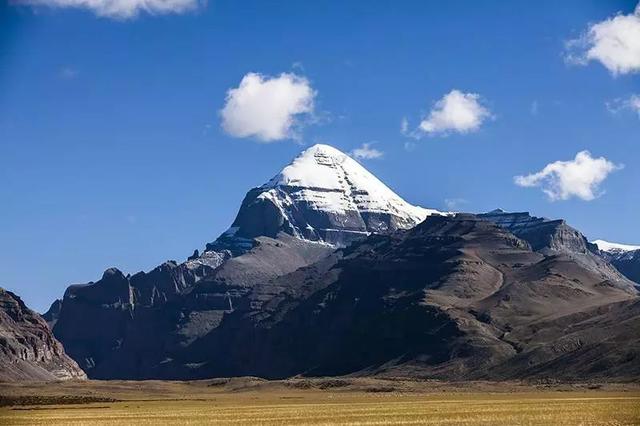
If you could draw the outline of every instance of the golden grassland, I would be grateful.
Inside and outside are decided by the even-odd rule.
[[[383,424],[475,425],[640,425],[640,388],[636,385],[607,385],[603,386],[571,385],[539,386],[515,383],[446,383],[430,381],[413,381],[369,379],[298,379],[270,382],[250,378],[189,382],[149,382],[97,381],[44,384],[0,384],[0,400],[5,406],[0,408],[0,424],[5,425],[157,425],[172,424],[189,425],[212,424],[289,425],[314,424],[370,425]]]

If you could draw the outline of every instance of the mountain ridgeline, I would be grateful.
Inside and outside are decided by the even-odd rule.
[[[302,153],[269,182],[248,192],[230,229],[184,263],[169,261],[147,273],[128,275],[111,268],[95,283],[71,286],[45,316],[56,336],[91,379],[190,379],[246,375],[277,378],[299,375],[379,375],[450,379],[507,379],[550,378],[564,380],[635,380],[640,379],[640,298],[635,284],[616,269],[597,247],[564,222],[497,210],[483,215],[445,213],[408,204],[351,158],[332,147],[317,144]]]

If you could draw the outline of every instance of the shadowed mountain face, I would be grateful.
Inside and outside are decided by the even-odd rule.
[[[255,284],[265,282],[313,262],[329,253],[332,249],[325,245],[307,242],[283,235],[281,239],[260,238],[255,241],[255,247],[241,256],[223,260],[214,268],[212,263],[205,265],[192,260],[179,265],[174,262],[168,262],[150,272],[127,276],[116,269],[107,270],[99,282],[68,287],[54,329],[55,336],[63,342],[67,351],[92,378],[144,378],[157,377],[178,378],[185,374],[180,372],[158,372],[178,354],[186,351],[195,340],[217,328],[225,315],[245,303],[246,295]]]
[[[432,216],[412,230],[373,236],[338,251],[280,233],[277,239],[259,238],[253,250],[224,262],[215,270],[160,304],[144,306],[131,302],[137,293],[135,281],[113,271],[99,283],[68,290],[55,330],[75,358],[84,364],[91,378],[198,378],[241,375],[284,377],[293,375],[380,374],[463,379],[498,379],[540,377],[572,380],[590,378],[624,379],[638,377],[638,328],[640,305],[634,285],[598,258],[592,261],[589,254],[568,252],[544,246],[534,252],[530,243],[494,223],[471,215],[458,215],[454,217]]]
[[[36,313],[27,308],[19,297],[10,292],[0,288],[0,381],[7,381],[30,380],[37,381],[75,379],[81,379],[86,377],[84,373],[73,360],[66,355],[61,344],[54,337],[46,322]]]
[[[401,375],[455,379],[479,378],[498,379],[533,377],[576,379],[600,377],[639,377],[638,336],[633,334],[640,322],[640,301],[632,283],[619,275],[611,280],[562,253],[546,254],[533,251],[528,243],[490,222],[468,215],[452,217],[431,217],[412,230],[387,236],[372,236],[317,263],[276,280],[268,287],[281,290],[253,309],[235,311],[226,317],[216,332],[203,337],[186,357],[197,368],[192,371],[195,377],[230,375],[259,375],[269,377],[283,377],[297,374],[330,375],[353,373]],[[261,301],[264,290],[257,286],[249,298]],[[624,323],[615,327],[618,317]],[[573,359],[584,360],[573,366]],[[614,342],[627,342],[617,347]]]
[[[611,256],[606,256],[611,264],[617,268],[620,272],[633,281],[640,285],[640,250],[633,251],[633,252]]]

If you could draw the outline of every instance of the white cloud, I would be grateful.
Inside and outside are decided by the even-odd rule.
[[[159,14],[182,13],[196,9],[202,5],[206,4],[206,0],[10,0],[14,4],[36,6],[43,6],[59,8],[74,8],[87,9],[100,16],[118,19],[128,19],[136,17],[139,13],[144,12],[151,14]]]
[[[222,127],[229,135],[240,138],[254,137],[263,142],[269,142],[298,137],[294,129],[300,125],[300,116],[314,114],[314,100],[316,93],[306,78],[290,73],[283,73],[277,77],[269,77],[254,73],[248,73],[243,78],[239,86],[228,91],[225,105],[220,112],[222,119]]]
[[[606,103],[606,106],[609,111],[613,113],[617,113],[623,110],[629,110],[637,113],[640,119],[640,95],[632,94],[629,98],[625,99],[617,99],[613,101]]]
[[[384,153],[381,151],[371,147],[372,143],[363,143],[360,147],[355,149],[351,151],[351,156],[358,160],[378,159],[383,157]]]
[[[603,21],[591,25],[581,37],[568,43],[569,54],[567,58],[569,62],[585,65],[589,62],[594,60],[598,61],[603,65],[614,75],[640,72],[640,2],[634,12],[628,15],[619,14]]]
[[[477,131],[485,120],[491,117],[491,112],[480,103],[480,95],[473,93],[464,93],[458,90],[452,90],[437,102],[427,117],[425,117],[419,126],[419,130],[425,133],[430,134],[447,133],[451,132],[466,133]]]
[[[541,187],[551,201],[566,200],[574,196],[587,201],[593,200],[602,194],[598,188],[610,173],[623,167],[615,164],[603,157],[593,158],[588,151],[580,151],[572,161],[557,161],[549,164],[539,172],[523,176],[517,176],[513,179],[517,185],[524,187]]]

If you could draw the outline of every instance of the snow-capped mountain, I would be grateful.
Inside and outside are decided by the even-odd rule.
[[[601,255],[613,265],[622,273],[627,277],[640,285],[640,246],[615,243],[609,242],[602,240],[596,240],[591,242],[599,247]]]
[[[640,246],[614,243],[602,240],[595,240],[591,242],[599,247],[598,249],[605,252],[619,254],[628,252],[633,251],[640,250]]]
[[[427,216],[441,212],[412,205],[405,201],[356,161],[336,148],[322,144],[317,144],[305,150],[280,172],[265,184],[249,191],[232,226],[215,242],[208,245],[207,250],[247,248],[256,236],[274,237],[281,232],[306,240],[321,242],[336,246],[343,246],[354,240],[371,233],[388,233],[400,229],[408,229],[423,221]]]

